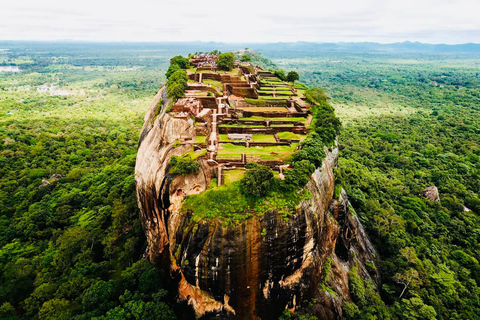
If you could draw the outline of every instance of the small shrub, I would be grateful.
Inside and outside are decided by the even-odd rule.
[[[190,156],[179,157],[177,156],[172,156],[171,160],[170,161],[170,173],[175,174],[179,174],[184,176],[192,173],[197,174],[199,171],[200,167],[200,163],[196,162],[197,161],[192,160]]]
[[[287,76],[286,80],[290,82],[293,82],[299,80],[299,74],[295,71],[290,71],[287,75]]]
[[[324,89],[316,88],[310,88],[312,89],[307,89],[305,92],[305,98],[309,103],[314,104],[322,104],[328,101],[328,96],[326,93]]]
[[[179,67],[183,69],[184,69],[191,65],[190,64],[189,59],[184,57],[180,55],[174,56],[176,57],[171,58],[170,63],[171,65],[175,64],[179,66]]]
[[[226,53],[219,54],[217,61],[218,66],[223,69],[230,70],[234,67],[235,59],[235,57],[234,53],[230,52]]]
[[[304,160],[308,160],[316,167],[320,167],[324,158],[325,158],[326,154],[323,147],[324,145],[323,141],[317,133],[311,133],[301,144],[302,149],[296,152],[293,156],[293,161],[296,162]]]
[[[355,302],[357,302],[361,305],[364,305],[366,298],[365,288],[363,280],[359,276],[357,271],[357,267],[352,267],[348,274],[350,292],[353,297]]]
[[[247,54],[243,54],[240,58],[240,61],[243,62],[250,62],[251,60],[251,56]]]
[[[273,72],[280,80],[285,81],[287,77],[284,70],[276,70]]]
[[[240,180],[242,193],[255,196],[256,197],[263,197],[267,195],[270,191],[272,187],[273,181],[273,175],[272,171],[268,167],[261,165],[257,165],[256,167],[246,172],[243,178]]]
[[[302,160],[295,163],[293,169],[289,170],[284,173],[285,179],[285,185],[289,188],[294,188],[296,189],[301,188],[306,185],[310,178],[311,174],[315,171],[315,167],[310,161],[306,160]]]

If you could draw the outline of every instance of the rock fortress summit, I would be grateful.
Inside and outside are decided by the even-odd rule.
[[[166,271],[172,290],[182,305],[180,318],[205,318],[220,315],[228,319],[277,319],[285,312],[295,312],[300,305],[310,302],[314,312],[320,319],[337,319],[342,317],[342,304],[351,301],[348,282],[352,272],[376,287],[381,283],[375,266],[377,255],[341,188],[335,188],[334,170],[339,155],[335,140],[341,126],[323,91],[296,82],[299,75],[292,71],[287,75],[281,70],[267,71],[255,63],[256,53],[244,51],[240,53],[213,53],[192,54],[189,58],[173,57],[167,75],[167,84],[160,89],[147,113],[140,136],[135,175],[142,222],[149,244],[146,256]]]

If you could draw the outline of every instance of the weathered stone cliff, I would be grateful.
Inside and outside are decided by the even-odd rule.
[[[189,195],[205,191],[211,181],[212,171],[204,161],[198,175],[190,175],[185,177],[168,175],[168,165],[171,155],[180,155],[191,150],[192,146],[189,142],[196,134],[193,125],[184,120],[176,119],[163,111],[157,112],[159,103],[168,104],[162,88],[146,115],[138,150],[136,169],[137,196],[143,224],[149,245],[149,257],[167,271],[180,300],[189,304],[197,317],[220,314],[238,319],[277,319],[286,308],[293,310],[303,302],[315,298],[317,302],[314,312],[322,319],[342,318],[341,303],[351,300],[348,285],[348,270],[356,264],[363,278],[378,282],[378,276],[372,268],[368,271],[365,265],[368,261],[375,264],[375,251],[356,216],[350,212],[348,201],[343,191],[339,200],[334,199],[334,177],[333,170],[338,160],[338,150],[329,151],[323,165],[315,171],[306,187],[312,195],[311,199],[301,201],[293,215],[286,221],[274,211],[266,211],[262,217],[255,216],[237,224],[226,225],[220,219],[195,223],[189,215],[180,212],[184,192]],[[327,279],[323,271],[327,259],[331,265]]]

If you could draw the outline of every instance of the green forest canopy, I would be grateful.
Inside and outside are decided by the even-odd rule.
[[[170,296],[161,286],[163,274],[141,257],[147,245],[139,222],[133,173],[138,135],[146,107],[161,84],[170,58],[196,49],[180,48],[145,51],[133,48],[121,51],[87,46],[73,50],[68,46],[54,45],[46,55],[44,47],[27,51],[19,46],[0,58],[0,63],[18,65],[26,71],[16,74],[0,73],[0,271],[0,317],[14,319],[101,319],[106,318],[125,319],[174,318]],[[480,98],[478,61],[468,56],[436,56],[413,54],[356,54],[320,52],[265,51],[277,65],[288,70],[297,70],[302,80],[311,86],[325,88],[344,126],[340,139],[340,160],[336,175],[337,183],[343,186],[380,255],[379,269],[384,283],[379,293],[359,278],[354,267],[348,275],[354,303],[344,305],[345,316],[354,319],[473,319],[480,317],[478,302],[480,274],[479,258],[480,166]],[[53,83],[73,93],[66,96],[37,93],[36,86]],[[423,189],[432,185],[439,187],[441,202],[431,202],[420,195]],[[290,318],[312,319],[308,306]],[[260,56],[251,56],[253,61],[273,67],[273,63]]]

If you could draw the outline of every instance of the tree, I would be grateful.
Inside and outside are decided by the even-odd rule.
[[[183,70],[177,65],[179,64],[171,64],[165,75],[168,80],[172,74],[179,70]]]
[[[326,93],[324,89],[318,88],[310,88],[305,91],[305,97],[308,102],[312,104],[322,104],[328,101],[328,96]]]
[[[257,197],[262,197],[267,196],[272,186],[273,180],[273,174],[270,169],[271,168],[261,165],[259,165],[254,168],[247,171],[241,181],[241,189],[244,194],[248,194]]]
[[[172,74],[171,74],[167,82],[167,97],[171,98],[175,100],[176,100],[184,96],[184,92],[187,88],[188,87],[187,83],[188,79],[187,74],[184,69],[179,69]]]
[[[200,168],[200,164],[196,161],[192,160],[190,156],[179,157],[177,156],[172,156],[170,163],[171,168],[170,171],[173,174],[179,174],[184,176],[192,173],[196,174],[198,173]]]
[[[180,55],[174,56],[176,57],[171,58],[170,63],[172,65],[176,64],[182,69],[183,69],[187,68],[190,64],[189,59],[184,57]]]
[[[175,82],[179,82],[183,84],[184,84],[186,90],[188,78],[187,73],[183,70],[177,70],[177,71],[173,73],[170,77],[167,82],[167,84],[170,84]]]
[[[326,155],[324,148],[324,142],[320,139],[319,135],[313,132],[301,143],[301,149],[293,154],[293,159],[294,163],[299,162],[303,160],[307,160],[311,163],[316,167],[320,167]]]
[[[168,86],[167,91],[167,97],[176,100],[184,96],[184,87],[181,83],[177,82],[174,83]]]
[[[287,77],[284,70],[276,70],[273,72],[280,80],[285,81]]]
[[[243,62],[250,62],[252,60],[250,55],[246,54],[244,54],[240,57],[240,61]]]
[[[64,299],[59,299],[55,298],[46,302],[45,302],[39,312],[39,318],[44,319],[52,320],[61,319],[67,320],[72,318],[69,312],[70,302]]]
[[[287,76],[286,80],[290,82],[294,82],[300,79],[299,76],[299,74],[295,71],[290,71],[287,75]]]
[[[285,183],[287,187],[300,188],[306,185],[310,178],[310,175],[315,171],[315,167],[310,161],[306,160],[302,160],[295,163],[293,169],[286,171],[284,175],[285,177]]]
[[[421,281],[417,270],[411,268],[404,273],[396,273],[393,278],[395,282],[399,283],[397,284],[402,284],[404,287],[399,297],[401,298],[409,286],[418,286]]]
[[[229,53],[225,53],[219,54],[217,61],[218,66],[223,69],[230,70],[234,67],[235,60],[235,56],[233,52],[227,52]]]
[[[420,297],[414,297],[408,300],[402,299],[401,303],[395,303],[395,307],[397,310],[397,312],[401,319],[412,320],[432,320],[436,319],[437,314],[435,310],[432,306],[426,305]]]
[[[335,116],[334,109],[327,103],[311,108],[313,115],[312,127],[324,144],[331,144],[339,133],[341,129],[341,123],[339,119]]]

